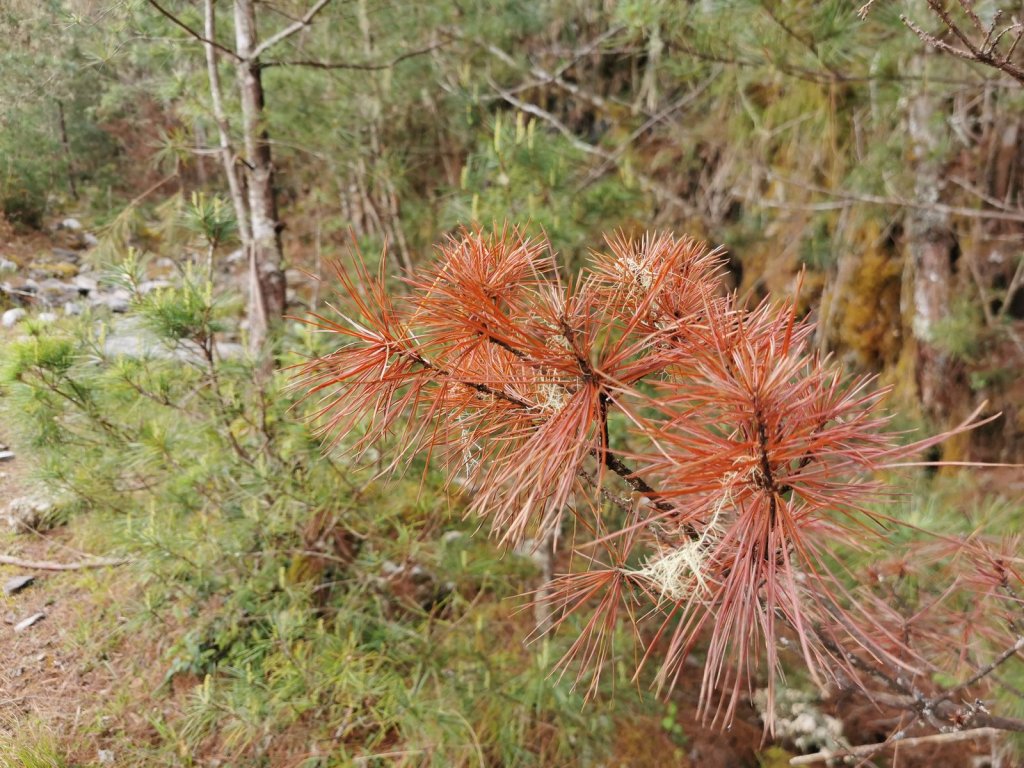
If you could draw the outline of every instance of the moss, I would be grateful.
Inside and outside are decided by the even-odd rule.
[[[79,269],[76,265],[66,262],[34,261],[29,264],[29,269],[44,273],[49,276],[65,279],[70,278],[78,274]]]
[[[853,351],[860,365],[875,370],[893,365],[900,356],[902,342],[900,307],[902,260],[879,241],[877,225],[865,227],[861,241],[868,244],[861,251],[848,283],[841,294],[835,297],[839,319],[837,330],[837,342],[841,350]]]

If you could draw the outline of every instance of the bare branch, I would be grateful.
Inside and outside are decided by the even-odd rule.
[[[305,67],[324,70],[342,70],[375,71],[392,69],[398,64],[409,59],[423,55],[444,47],[448,41],[437,42],[425,47],[408,51],[384,62],[337,62],[310,60],[286,60],[267,62],[262,65],[264,69],[272,67]]]
[[[813,754],[794,757],[790,759],[789,764],[793,766],[810,765],[847,757],[870,757],[880,751],[902,747],[908,748],[924,744],[945,743],[997,736],[1000,732],[994,728],[986,727],[969,730],[947,733],[941,733],[918,737],[898,739],[892,739],[879,743],[852,747],[848,749],[834,750],[826,750]]]
[[[940,203],[921,202],[901,197],[889,197],[864,193],[847,192],[836,189],[830,189],[808,182],[801,181],[780,175],[768,168],[764,168],[765,175],[769,178],[841,201],[848,203],[865,203],[879,205],[929,210],[974,219],[1006,221],[1024,223],[1024,210],[1018,213],[1011,210],[989,210],[947,205]],[[769,207],[774,207],[771,202],[759,198],[751,201]],[[844,207],[839,202],[834,207]]]
[[[999,666],[1015,656],[1024,648],[1024,636],[1019,636],[1013,645],[1006,649],[992,661],[977,671],[973,676],[961,683],[944,691],[938,696],[932,699],[930,703],[934,705],[941,701],[947,700],[977,683],[990,674]]]
[[[279,31],[256,46],[247,58],[251,61],[258,60],[261,55],[274,46],[308,26],[316,15],[332,1],[330,0],[318,0],[301,19]]]
[[[61,563],[49,561],[41,561],[29,560],[7,555],[0,555],[0,564],[9,565],[25,569],[51,571],[67,571],[119,566],[131,562],[126,558],[98,558],[67,563]]]
[[[210,45],[225,53],[236,61],[240,61],[241,57],[233,50],[225,46],[213,39],[205,36],[183,22],[176,16],[165,9],[155,0],[146,0],[151,6],[177,26],[197,40],[207,45]]]
[[[977,34],[983,36],[980,42],[974,40],[953,18],[941,0],[927,0],[927,4],[943,25],[963,46],[963,49],[939,39],[936,35],[926,31],[907,16],[901,15],[901,21],[924,42],[935,49],[961,59],[985,65],[1001,71],[1024,85],[1024,68],[1014,63],[1012,57],[1019,41],[1024,34],[1024,24],[1016,18],[1002,29],[998,29],[1001,13],[996,13],[987,30],[977,15],[970,0],[958,0],[958,4]],[[1012,42],[1006,53],[999,53],[997,49],[1004,36],[1010,33],[1015,34]]]

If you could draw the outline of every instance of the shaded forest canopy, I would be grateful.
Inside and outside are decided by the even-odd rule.
[[[559,255],[554,272],[570,286],[609,238],[668,231],[723,247],[722,285],[743,307],[788,300],[809,324],[807,354],[829,355],[851,375],[876,376],[898,428],[942,434],[975,414],[982,425],[933,446],[926,467],[895,504],[915,524],[966,538],[992,524],[1000,563],[1015,572],[1021,481],[1012,466],[973,480],[956,473],[955,462],[1024,463],[1024,50],[1018,6],[993,2],[777,0],[463,0],[4,0],[0,13],[0,311],[4,311],[1,432],[56,500],[31,527],[133,561],[89,593],[124,595],[139,609],[126,620],[147,637],[154,692],[146,722],[90,704],[95,719],[115,718],[117,735],[97,725],[64,743],[41,726],[36,748],[84,765],[107,746],[139,765],[175,753],[186,764],[378,764],[599,765],[609,756],[640,766],[647,736],[666,754],[696,765],[782,765],[791,755],[886,740],[904,715],[891,700],[884,728],[841,696],[824,707],[846,725],[847,741],[776,734],[777,763],[759,739],[765,709],[750,695],[739,705],[736,743],[718,750],[686,696],[623,702],[624,663],[611,674],[621,689],[582,710],[582,691],[545,677],[570,640],[524,648],[518,642],[546,617],[502,612],[509,596],[538,589],[574,562],[572,552],[512,554],[469,536],[476,521],[458,522],[473,494],[419,458],[391,492],[324,446],[310,422],[317,404],[301,398],[286,369],[333,351],[299,319],[345,307],[344,266],[360,262],[401,303],[411,276],[433,268],[438,244],[511,225]],[[890,553],[849,553],[849,569],[894,579],[878,597],[910,626],[916,610],[945,599],[941,580],[986,582],[985,600],[1008,593],[987,565],[964,577],[963,554],[924,546],[930,575]],[[985,601],[963,598],[964,659],[927,682],[957,691],[1018,629],[973,638],[969,628]],[[1021,671],[1008,666],[1008,718],[1019,710]],[[390,460],[386,442],[364,462],[381,470]],[[892,539],[909,552],[922,543],[902,531]],[[681,672],[689,688],[701,688],[700,669]],[[793,691],[817,693],[798,670]],[[481,663],[496,636],[493,666]]]
[[[1022,427],[1005,362],[1022,354],[1014,323],[1024,312],[1019,259],[1021,165],[1018,156],[1021,85],[999,70],[965,62],[919,40],[899,16],[949,37],[926,5],[876,4],[863,19],[849,3],[466,3],[327,3],[304,25],[301,4],[269,3],[259,13],[257,39],[272,43],[258,58],[266,107],[249,116],[235,82],[236,44],[230,7],[212,18],[221,105],[211,101],[202,4],[83,2],[7,3],[3,14],[7,40],[0,134],[5,160],[0,187],[7,219],[34,227],[59,208],[88,210],[102,221],[128,212],[110,204],[165,182],[136,203],[130,215],[159,217],[158,206],[202,188],[227,196],[220,148],[228,147],[238,177],[266,134],[286,267],[309,268],[317,254],[333,255],[352,231],[367,252],[387,241],[396,270],[430,259],[432,244],[458,224],[512,221],[545,234],[577,264],[608,230],[669,229],[726,245],[738,290],[752,297],[789,295],[798,269],[809,269],[804,301],[820,315],[820,341],[859,369],[895,372],[928,417],[949,425],[986,397],[1006,418],[974,438],[979,456],[1020,456]],[[256,135],[245,139],[247,119]]]

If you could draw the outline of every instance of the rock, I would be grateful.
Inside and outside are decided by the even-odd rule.
[[[2,316],[0,316],[0,324],[5,328],[11,328],[23,319],[26,315],[26,311],[21,308],[13,308],[4,312]]]
[[[98,245],[100,241],[94,234],[87,232],[83,234],[83,240],[88,248],[94,247]]]
[[[36,317],[37,322],[45,324],[51,324],[57,320],[57,315],[52,312],[41,312]]]
[[[12,595],[19,592],[34,582],[35,576],[27,574],[13,577],[7,580],[3,586],[3,590],[6,595]]]
[[[80,256],[76,251],[64,248],[54,247],[51,250],[54,256],[64,261],[76,263],[80,260]]]
[[[78,230],[58,229],[51,238],[57,248],[75,251],[81,250],[86,247],[86,243],[82,231]]]
[[[79,220],[72,217],[69,217],[62,220],[59,225],[60,228],[77,231],[82,229],[82,225]]]
[[[64,302],[77,298],[80,294],[78,287],[72,283],[67,283],[55,278],[48,278],[40,283],[38,287],[38,294],[42,300],[53,306],[63,305]]]
[[[14,626],[14,632],[23,632],[46,617],[45,612],[38,612],[24,619]]]
[[[18,266],[16,263],[0,256],[0,272],[12,272],[17,270]]]
[[[100,765],[113,765],[115,762],[115,756],[113,750],[103,749],[98,749],[97,754],[97,759]]]
[[[3,519],[12,530],[19,531],[30,531],[46,529],[52,521],[55,505],[51,500],[36,496],[24,496],[12,499],[8,504],[2,516]]]
[[[2,450],[0,453],[0,462],[5,461],[9,461],[15,458],[15,453],[9,450]]]
[[[445,531],[441,538],[442,543],[446,545],[450,545],[460,541],[466,538],[464,533],[461,531],[455,530]]]
[[[82,311],[81,305],[75,302],[69,302],[64,303],[64,314],[67,316],[73,316],[80,315]]]
[[[72,284],[77,288],[79,293],[84,296],[90,293],[97,291],[98,287],[98,281],[85,275],[78,274],[72,280]]]
[[[118,288],[103,298],[103,302],[112,312],[121,314],[125,313],[129,310],[131,301],[131,293],[125,289]]]
[[[227,255],[226,262],[231,265],[242,263],[246,260],[246,251],[243,249],[238,249]]]

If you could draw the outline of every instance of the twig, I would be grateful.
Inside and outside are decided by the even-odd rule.
[[[33,570],[56,571],[67,571],[120,566],[130,562],[129,558],[97,558],[67,563],[61,563],[50,561],[40,561],[28,560],[8,555],[0,555],[0,564]]]
[[[247,61],[257,61],[262,54],[278,43],[298,32],[309,25],[313,19],[331,0],[318,0],[302,18],[263,41],[247,57]]]
[[[147,0],[148,3],[164,16],[177,26],[196,39],[205,44],[213,46],[225,53],[236,61],[242,60],[235,51],[210,38],[206,37],[186,24],[179,18],[165,9],[155,0]]]
[[[843,201],[928,210],[953,215],[986,220],[997,220],[1024,223],[1024,211],[1017,213],[1012,211],[979,209],[947,205],[941,203],[921,202],[906,198],[879,196],[871,194],[846,192],[835,189],[830,189],[808,182],[799,181],[776,173],[770,169],[763,168],[765,175],[774,180]]]
[[[943,700],[947,700],[978,682],[990,674],[999,666],[1019,653],[1024,647],[1024,636],[1019,636],[1014,644],[1007,648],[992,661],[977,671],[973,676],[951,688],[947,689],[931,700],[930,704],[936,705]]]
[[[439,41],[428,46],[408,51],[396,56],[388,61],[378,62],[358,62],[303,60],[286,60],[266,62],[262,65],[264,69],[272,67],[304,67],[325,70],[344,70],[373,71],[388,70],[393,68],[403,61],[429,53],[445,46],[449,41]]]
[[[836,750],[824,750],[820,752],[791,758],[789,762],[790,766],[809,765],[821,762],[825,762],[836,758],[870,756],[884,749],[892,749],[898,747],[912,747],[923,744],[936,744],[967,740],[985,737],[993,737],[999,734],[998,729],[986,727],[963,731],[933,734],[919,737],[889,740],[875,744],[855,746],[848,749]]]

